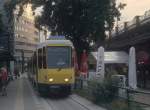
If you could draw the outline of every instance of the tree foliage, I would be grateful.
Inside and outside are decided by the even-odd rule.
[[[4,27],[3,29],[4,25],[2,21],[2,14],[0,14],[0,34],[3,33],[4,29]]]
[[[115,0],[46,0],[44,4],[44,10],[41,17],[39,18],[41,23],[49,27],[53,34],[64,35],[73,42],[75,46],[79,53],[84,49],[88,50],[92,42],[101,45],[105,38],[105,32],[106,30],[110,30],[112,29],[114,24],[115,18],[116,17],[120,16],[120,13],[116,5],[116,4]]]
[[[11,20],[13,16],[13,12],[15,9],[17,4],[20,8],[19,15],[20,16],[23,12],[23,6],[31,0],[9,0],[7,1],[6,1],[4,6],[5,8],[6,14],[10,21]]]
[[[33,5],[33,9],[34,9],[39,6],[43,6],[43,11],[42,16],[36,18],[36,25],[46,25],[52,32],[52,34],[57,35],[62,35],[66,36],[66,38],[72,41],[78,52],[79,53],[81,53],[83,49],[89,50],[90,44],[93,43],[99,45],[97,46],[102,45],[102,44],[106,37],[105,32],[106,30],[110,31],[113,27],[114,26],[115,18],[118,18],[120,15],[119,9],[116,5],[116,0],[11,0],[12,2],[7,5],[12,7],[8,7],[12,9],[13,9],[16,4],[20,4],[20,6],[24,5],[26,3],[31,2]]]

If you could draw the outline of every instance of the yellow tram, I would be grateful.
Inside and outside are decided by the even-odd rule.
[[[53,90],[57,88],[66,92],[66,93],[70,93],[71,91],[71,87],[74,83],[75,79],[74,64],[74,60],[73,49],[74,51],[73,44],[68,40],[47,40],[47,41],[38,45],[36,50],[34,53],[33,58],[32,56],[30,63],[29,61],[29,66],[32,74],[29,75],[31,80],[32,80],[33,84],[37,86],[39,92],[42,93],[46,92],[50,90]]]

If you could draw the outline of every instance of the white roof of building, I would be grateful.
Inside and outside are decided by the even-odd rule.
[[[64,44],[64,45],[73,47],[73,45],[71,41],[69,40],[48,40],[45,42],[39,43],[37,47],[37,48],[41,48],[46,46],[50,44]]]

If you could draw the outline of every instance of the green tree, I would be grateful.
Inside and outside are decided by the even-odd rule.
[[[114,25],[115,19],[115,18],[120,16],[120,13],[118,8],[116,4],[116,0],[11,0],[12,7],[15,7],[16,4],[20,4],[21,8],[25,3],[30,2],[33,4],[33,9],[34,9],[39,6],[43,6],[43,10],[42,15],[41,17],[37,17],[36,21],[36,25],[44,25],[48,26],[50,30],[51,30],[53,35],[62,35],[66,36],[66,38],[72,41],[79,55],[83,50],[84,49],[89,50],[90,46],[91,43],[95,44],[98,46],[103,45],[106,35],[105,36],[105,31],[111,31]]]
[[[11,21],[13,16],[13,11],[15,10],[16,6],[16,5],[20,6],[19,16],[20,15],[21,15],[23,11],[23,5],[24,5],[30,1],[31,0],[9,0],[7,1],[6,1],[4,5],[7,17],[9,18],[9,21]]]
[[[4,26],[2,20],[2,14],[0,14],[0,34],[3,33],[4,30],[3,29]]]
[[[98,44],[98,46],[102,44],[106,36],[105,37],[105,32],[108,28],[110,31],[113,27],[115,19],[114,18],[120,15],[120,14],[116,6],[116,4],[115,0],[66,0],[47,0],[44,4],[44,10],[40,19],[41,19],[42,24],[47,25],[51,29],[53,34],[65,35],[65,36],[73,42],[79,54],[83,49],[84,49],[88,50],[91,42]]]

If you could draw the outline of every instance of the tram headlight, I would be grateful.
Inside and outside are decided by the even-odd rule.
[[[70,80],[67,78],[65,78],[64,81],[67,82]]]
[[[49,82],[51,82],[55,79],[51,78],[50,77]]]

